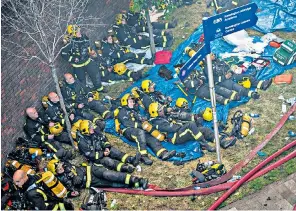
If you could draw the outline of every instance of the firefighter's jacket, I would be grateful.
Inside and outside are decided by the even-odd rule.
[[[219,59],[215,58],[217,59],[212,60],[213,74],[214,82],[217,83],[221,82],[225,80],[227,80],[226,79],[225,75],[229,72],[231,71],[229,66],[223,61]],[[208,73],[206,68],[204,68],[204,73],[207,78],[208,78]]]
[[[149,122],[157,129],[161,132],[163,133],[167,133],[167,138],[172,138],[174,134],[175,133],[179,131],[179,130],[182,126],[182,124],[178,124],[177,122],[169,121],[168,119],[161,117],[157,117],[149,119]]]
[[[119,107],[119,110],[118,119],[121,125],[121,129],[128,128],[138,128],[142,129],[142,122],[143,118],[139,113],[139,112],[134,109],[129,108],[126,106],[122,107]]]

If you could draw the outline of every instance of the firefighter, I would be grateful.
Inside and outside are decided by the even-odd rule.
[[[75,25],[68,25],[67,30],[68,34],[70,34],[72,38],[68,44],[62,47],[61,54],[64,59],[70,63],[73,68],[73,71],[77,79],[80,80],[82,84],[86,85],[86,71],[91,79],[96,90],[101,92],[106,91],[101,83],[101,77],[98,68],[96,64],[90,56],[95,53],[91,48],[89,39],[86,35],[81,33],[79,26]]]
[[[169,106],[172,101],[172,99],[169,95],[168,97],[159,91],[157,91],[155,90],[155,86],[156,84],[150,80],[143,80],[141,84],[141,92],[142,90],[141,100],[147,112],[148,112],[149,105],[154,102],[157,102],[163,105],[164,105],[164,109],[166,114],[169,114],[172,110],[173,109]]]
[[[147,22],[145,17],[142,13],[138,12],[129,11],[126,15],[126,19],[127,23],[130,27],[134,27],[137,33],[141,33],[145,32],[149,33],[148,28]],[[165,30],[168,29],[175,28],[177,25],[177,20],[175,19],[170,23],[168,22],[164,23],[156,22],[152,22],[153,34],[157,36],[171,36],[171,34]]]
[[[128,50],[123,49],[119,44],[114,41],[115,39],[113,35],[108,35],[105,40],[102,41],[101,47],[102,55],[103,57],[108,59],[108,58],[112,60],[112,64],[121,63],[125,63],[129,62],[134,63],[152,65],[153,63],[153,59],[151,58],[152,59],[145,58],[145,53],[135,54],[137,53],[128,52]]]
[[[80,190],[85,188],[96,187],[131,187],[147,189],[148,185],[148,179],[142,178],[137,177],[126,173],[110,170],[106,168],[101,165],[83,166],[75,166],[67,162],[62,162],[54,159],[49,162],[47,166],[48,170],[55,174],[59,178],[61,182],[67,186],[72,187],[70,190],[74,188]]]
[[[183,83],[186,89],[189,93],[194,95],[202,99],[209,101],[211,100],[210,90],[209,89],[209,85],[206,78],[203,73],[196,70],[195,70],[185,79]],[[240,100],[240,96],[239,95],[236,91],[227,89],[227,88],[217,85],[215,85],[216,101],[221,104],[224,105],[228,104],[231,101],[235,101]]]
[[[133,172],[135,168],[127,164],[131,164],[136,167],[139,163],[140,158],[140,154],[138,154],[134,157],[122,152],[116,148],[111,145],[106,136],[100,128],[95,126],[88,120],[83,120],[80,124],[79,132],[77,134],[78,147],[81,153],[87,158],[91,161],[100,164],[104,165],[106,168],[119,171],[125,172],[129,172],[129,173]]]
[[[210,152],[215,152],[215,148],[210,146],[207,142],[214,142],[214,134],[209,128],[203,127],[199,127],[195,122],[191,121],[182,124],[178,124],[178,122],[174,121],[169,121],[165,116],[163,106],[156,102],[149,105],[149,111],[150,117],[149,122],[159,130],[160,132],[167,133],[167,139],[173,144],[181,144],[191,140],[195,140],[199,142],[202,148],[206,149]],[[226,137],[220,140],[221,146],[225,149],[229,147],[235,145],[236,141],[235,137]]]
[[[38,113],[36,109],[34,107],[30,107],[26,109],[27,118],[26,116],[26,122],[24,126],[24,130],[29,140],[29,147],[34,148],[47,148],[51,151],[55,153],[53,157],[57,157],[61,159],[72,159],[73,155],[71,151],[66,151],[56,139],[56,137],[54,134],[50,134],[49,131],[48,126],[50,127],[54,126],[54,123],[52,122],[48,124],[48,117],[41,112]]]
[[[74,79],[74,77],[69,73],[65,73],[67,74],[64,74],[65,81],[64,81],[62,86],[61,87],[62,94],[66,102],[66,103],[70,105],[76,109],[89,109],[94,111],[99,114],[105,119],[112,118],[112,114],[103,104],[100,100],[96,100],[95,101],[93,92],[88,91],[86,87],[79,81]]]
[[[144,76],[142,71],[140,70],[136,72],[134,72],[128,69],[124,63],[118,63],[113,66],[112,66],[110,61],[108,59],[105,64],[101,63],[100,66],[101,74],[103,83],[104,82],[111,83],[117,81],[136,81],[140,80]]]
[[[135,107],[135,100],[131,94],[125,94],[121,99],[121,105],[118,109],[114,111],[115,115],[114,113],[116,131],[121,134],[129,140],[137,143],[137,148],[141,155],[141,160],[144,164],[148,165],[152,165],[153,161],[149,159],[146,147],[149,146],[152,150],[159,158],[163,160],[167,160],[176,155],[176,150],[169,151],[165,149],[157,139],[148,133],[142,128],[142,124],[146,119],[140,115],[139,111]]]
[[[235,74],[234,72],[230,72],[231,75],[231,79],[235,82],[236,82],[244,87],[248,89],[252,87],[253,88],[255,88],[263,90],[267,90],[267,89],[272,83],[272,79],[264,80],[259,80],[255,77],[249,74]]]
[[[116,25],[113,26],[114,31],[116,36],[119,41],[120,45],[125,46],[129,46],[136,49],[146,49],[150,47],[150,41],[149,37],[145,36],[140,36],[129,27],[126,23],[126,18],[121,14],[116,16]],[[155,36],[154,38],[155,46],[157,47],[161,47],[166,48],[171,46],[173,42],[173,37],[171,36]]]
[[[39,186],[38,180],[40,180],[40,176],[36,175],[27,175],[26,171],[20,170],[18,170],[14,173],[13,178],[13,182],[24,195],[27,203],[29,204],[29,208],[33,210],[33,209],[38,210],[57,210],[59,206],[61,210],[64,209],[69,209],[69,210],[73,209],[73,208],[72,204],[68,203],[64,203],[67,201],[61,200],[57,200],[57,199],[53,197],[52,198],[50,193],[43,188],[41,184]]]
[[[216,58],[214,54],[211,54],[212,63],[213,69],[213,75],[215,84],[229,90],[236,91],[240,97],[250,97],[254,99],[259,99],[260,95],[256,91],[252,91],[234,82],[231,77],[233,75],[231,71],[229,66],[223,61]],[[207,69],[206,71],[204,67],[204,73],[208,79],[208,75]]]

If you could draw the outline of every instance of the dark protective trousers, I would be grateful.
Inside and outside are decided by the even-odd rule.
[[[108,157],[104,157],[101,159],[100,160],[100,164],[101,164],[105,167],[112,170],[121,171],[121,167],[123,166],[126,161],[126,159],[129,155],[126,153],[121,152],[121,151],[114,147],[111,147],[110,149],[110,153]]]
[[[203,140],[203,135],[199,128],[197,126],[195,122],[187,122],[176,132],[171,140],[172,143],[175,144],[182,144],[188,141],[197,140]]]
[[[101,101],[97,100],[92,100],[91,102],[87,103],[87,106],[92,110],[99,114],[104,118],[107,118],[109,114],[110,116],[110,112],[107,108]]]
[[[233,91],[221,86],[215,85],[216,101],[221,104],[224,105],[226,105],[229,101],[230,100],[234,100],[236,96],[236,92]],[[210,92],[208,84],[203,84],[203,85],[199,87],[196,93],[196,96],[200,98],[205,100],[210,101],[211,97],[210,96]]]
[[[224,88],[235,91],[237,92],[239,96],[242,96],[251,97],[252,91],[250,91],[244,87],[238,84],[230,79],[228,79],[223,81],[219,83],[218,82],[218,86],[224,87]]]
[[[92,60],[91,59],[90,63],[85,66],[81,67],[73,67],[73,72],[80,82],[81,81],[86,87],[86,72],[87,72],[91,79],[93,83],[94,87],[97,91],[99,91],[103,90],[103,87],[101,83],[101,77],[99,73],[99,69],[95,62]]]
[[[147,155],[147,151],[146,147],[149,146],[156,155],[159,156],[162,152],[166,150],[159,141],[148,133],[147,134],[144,130],[137,128],[126,128],[123,134],[127,139],[131,141],[136,142],[138,151],[143,155]]]
[[[144,57],[146,53],[136,54],[131,52],[127,52],[129,53],[125,53],[122,57],[121,55],[118,59],[117,57],[116,62],[119,63],[121,62],[124,63],[130,62],[132,63],[143,64],[151,64],[150,59],[146,58],[144,58]]]

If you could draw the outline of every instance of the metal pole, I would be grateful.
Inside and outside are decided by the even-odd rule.
[[[220,142],[219,137],[218,124],[216,110],[216,102],[214,85],[213,72],[212,65],[211,54],[207,54],[206,58],[207,60],[207,67],[208,73],[209,87],[211,98],[212,109],[213,115],[213,120],[216,145],[217,159],[218,163],[222,163],[221,155],[220,150]]]

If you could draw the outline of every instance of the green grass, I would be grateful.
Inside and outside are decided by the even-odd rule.
[[[251,100],[247,103],[231,110],[229,116],[231,117],[235,111],[239,109],[247,113],[251,112],[260,114],[260,118],[254,119],[253,126],[256,128],[254,134],[237,143],[234,147],[221,151],[223,161],[228,171],[238,162],[244,159],[246,155],[260,143],[264,140],[264,138],[275,126],[281,118],[281,107],[282,101],[277,99],[281,93],[286,98],[295,97],[296,89],[295,76],[296,78],[296,68],[286,72],[292,73],[294,77],[293,83],[289,85],[273,85],[266,91],[260,91],[261,97],[258,101]],[[138,195],[127,195],[115,193],[107,193],[108,201],[108,207],[110,210],[110,205],[113,199],[117,200],[116,205],[111,209],[124,210],[132,210],[136,209],[153,210],[169,209],[196,210],[206,209],[223,193],[218,193],[205,196],[191,197],[149,197]],[[167,162],[162,162],[155,158],[151,158],[155,163],[151,166],[142,166],[142,172],[134,172],[137,176],[148,177],[150,182],[164,188],[174,188],[187,186],[191,184],[191,178],[189,174],[196,166],[197,161],[192,161],[187,163],[182,166],[175,166],[171,163]],[[169,19],[178,18],[178,26],[172,30],[174,35],[175,39],[172,49],[174,49],[182,42],[201,24],[202,14],[211,10],[206,8],[203,0],[201,3],[176,9]],[[266,185],[286,177],[296,171],[295,161],[289,161],[279,168],[272,171],[262,177],[258,178],[239,189],[226,201],[220,206],[224,206],[243,197],[261,189]],[[292,140],[284,140],[289,130],[295,130],[295,121],[288,121],[275,137],[261,150],[269,156]],[[125,151],[135,155],[135,149],[122,142],[119,138],[109,135],[108,137],[113,145]],[[118,84],[112,86],[109,95],[116,97],[131,84],[127,82]],[[244,175],[263,160],[257,156],[238,174]],[[287,39],[296,37],[296,33],[286,33],[276,32],[275,34],[282,38]],[[216,153],[206,153],[204,157],[200,160],[216,160]],[[82,200],[85,196],[87,192],[83,191],[81,197],[74,199],[73,200],[77,208]],[[260,35],[260,33],[253,31],[249,31],[250,35]],[[189,22],[190,26],[184,28],[185,23]],[[80,163],[82,158],[78,158],[75,162]],[[182,36],[186,37],[184,40]],[[283,154],[279,158],[283,157]]]

